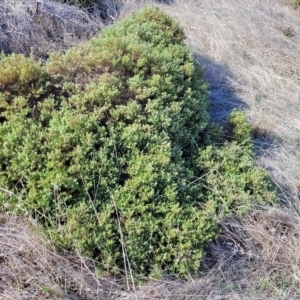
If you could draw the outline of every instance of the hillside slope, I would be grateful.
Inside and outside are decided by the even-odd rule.
[[[202,266],[200,276],[185,282],[177,281],[167,278],[150,281],[145,278],[145,284],[139,288],[129,285],[130,278],[119,279],[98,277],[92,262],[86,263],[84,259],[75,255],[66,257],[56,254],[30,224],[29,229],[20,219],[4,215],[0,216],[0,235],[2,243],[0,250],[0,299],[185,299],[250,299],[299,299],[300,225],[299,215],[292,209],[291,208],[253,210],[253,214],[243,218],[228,218],[221,223],[222,233],[208,248],[208,255]],[[298,12],[281,1],[268,0],[264,1],[222,0],[217,3],[212,0],[178,0],[170,5],[156,4],[180,22],[186,33],[189,46],[195,51],[200,63],[205,66],[205,76],[210,86],[212,106],[210,110],[212,119],[222,124],[232,108],[244,108],[248,117],[255,129],[256,149],[259,156],[257,162],[268,170],[282,192],[282,200],[297,209],[300,204],[299,194],[300,182],[300,104],[299,100],[300,60],[298,53],[300,42],[300,16]],[[152,1],[127,1],[127,5],[123,9],[121,17],[133,10]],[[28,289],[33,281],[35,290]]]

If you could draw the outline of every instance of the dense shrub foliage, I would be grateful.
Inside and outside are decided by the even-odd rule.
[[[193,56],[183,43],[184,35],[177,23],[157,9],[148,8],[104,30],[100,35],[84,45],[69,50],[64,54],[59,53],[53,54],[45,65],[20,55],[2,56],[0,62],[0,177],[0,201],[2,209],[33,215],[43,223],[46,231],[57,245],[70,249],[75,249],[98,260],[104,269],[115,273],[129,265],[135,273],[152,274],[165,270],[181,276],[197,271],[205,243],[216,235],[218,218],[237,208],[247,209],[252,201],[271,202],[275,199],[265,174],[253,165],[251,155],[250,130],[242,115],[234,113],[228,122],[229,141],[224,142],[221,129],[213,125],[208,125],[207,103],[207,89],[201,69],[195,64]]]

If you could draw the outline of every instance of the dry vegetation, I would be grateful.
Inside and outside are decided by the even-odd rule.
[[[283,199],[295,208],[254,208],[252,214],[242,218],[229,218],[223,221],[219,238],[208,247],[208,255],[202,264],[200,276],[187,282],[181,282],[167,278],[145,282],[143,286],[132,291],[127,291],[126,279],[120,282],[98,278],[95,274],[93,265],[76,256],[70,257],[57,255],[43,239],[32,224],[6,215],[0,218],[0,299],[172,299],[252,299],[300,299],[300,218],[297,212],[300,205],[299,193],[300,183],[300,104],[299,100],[300,94],[300,14],[284,1],[276,0],[255,1],[233,0],[222,0],[217,3],[212,0],[178,0],[169,5],[158,4],[168,13],[178,20],[186,31],[187,42],[198,55],[199,62],[205,66],[206,78],[210,85],[212,106],[211,115],[215,121],[221,123],[233,107],[243,107],[255,129],[258,163],[267,169],[281,190]],[[1,26],[0,37],[2,50],[29,53],[33,43],[36,51],[44,52],[69,46],[80,41],[76,39],[68,40],[74,32],[80,32],[80,38],[86,38],[101,26],[84,13],[73,8],[52,3],[64,29],[63,43],[50,38],[45,28],[54,28],[54,23],[36,22],[34,18],[35,1],[26,1],[32,4],[32,12],[24,10],[24,4],[9,6],[1,3],[0,23],[10,27],[9,35],[4,32],[9,30]],[[150,1],[126,0],[121,16]],[[66,24],[75,24],[71,29],[67,30]],[[71,18],[72,11],[77,18]]]
[[[248,116],[257,133],[257,146],[260,157],[259,161],[270,173],[285,194],[293,198],[299,206],[300,153],[299,149],[300,111],[300,59],[299,55],[300,41],[300,13],[284,2],[274,0],[258,1],[226,0],[218,1],[217,6],[213,0],[200,1],[194,0],[187,1],[178,1],[174,4],[163,8],[171,15],[185,28],[188,43],[199,56],[199,61],[206,67],[206,77],[211,87],[212,118],[220,123],[233,107],[242,107],[246,108]]]
[[[0,0],[0,50],[8,53],[15,52],[13,53],[33,54],[38,57],[45,58],[48,52],[65,49],[89,38],[99,31],[103,24],[101,20],[95,18],[74,6],[59,3],[52,1],[39,2],[35,0],[19,1],[8,1]]]
[[[54,251],[49,242],[46,242],[34,220],[25,220],[14,216],[1,214],[0,217],[0,300],[34,299],[38,300],[49,299],[84,299],[88,300],[97,299],[111,299],[122,293],[119,286],[115,280],[106,278],[98,278],[95,274],[95,267],[91,261],[85,260],[78,255],[63,256]]]
[[[210,245],[208,249],[209,256],[203,261],[199,277],[185,282],[181,282],[167,277],[161,280],[147,280],[140,288],[136,288],[124,279],[105,278],[97,276],[92,262],[88,262],[76,255],[60,255],[52,250],[51,245],[45,242],[33,221],[29,222],[12,216],[2,215],[0,225],[1,248],[0,253],[0,300],[47,299],[116,299],[121,300],[130,299],[162,299],[169,300],[208,299],[212,300],[241,299],[299,299],[300,291],[299,277],[300,273],[300,216],[291,210],[272,208],[264,209],[255,209],[252,214],[242,218],[229,218],[223,221],[219,238]]]

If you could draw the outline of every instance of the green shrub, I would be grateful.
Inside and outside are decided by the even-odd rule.
[[[54,53],[45,66],[19,55],[16,68],[16,56],[2,56],[0,63],[0,145],[0,186],[11,192],[0,194],[2,209],[32,215],[40,220],[56,245],[69,249],[75,249],[98,260],[106,271],[117,272],[124,268],[124,258],[135,273],[156,274],[162,270],[182,276],[197,272],[204,245],[216,235],[218,219],[236,206],[248,207],[251,201],[271,202],[274,198],[265,175],[254,166],[250,157],[249,146],[245,152],[242,143],[233,142],[218,146],[217,140],[208,133],[207,89],[202,72],[195,62],[192,54],[183,43],[184,35],[176,22],[155,8],[147,8],[113,26],[106,28],[100,36],[81,46],[68,50],[66,54]],[[234,128],[237,119],[233,118],[229,126],[238,139],[247,137],[247,126],[239,122],[242,132]],[[219,137],[222,131],[215,126],[210,126]],[[207,141],[213,145],[206,147]]]

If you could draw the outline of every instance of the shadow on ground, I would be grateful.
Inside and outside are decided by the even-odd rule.
[[[231,83],[232,73],[222,65],[215,62],[195,52],[195,57],[197,61],[204,69],[204,78],[207,82],[209,86],[208,88],[210,92],[209,98],[210,102],[209,113],[211,121],[222,126],[226,123],[226,119],[234,109],[241,110],[248,109],[247,105],[237,94]],[[262,129],[257,127],[258,128],[253,128],[253,135],[254,150],[257,157],[257,161],[264,157],[271,157],[275,149],[280,146],[283,142],[279,137],[271,134]],[[277,193],[280,200],[280,204],[286,206],[288,202],[287,199],[287,195],[292,195],[289,186],[281,186]],[[269,174],[276,174],[276,171],[272,165],[264,165],[264,167]],[[273,178],[273,182],[283,182],[283,180]]]
[[[209,98],[211,104],[209,110],[210,117],[212,121],[220,125],[224,124],[227,118],[233,109],[243,109],[247,108],[246,104],[236,95],[234,90],[230,82],[231,75],[229,71],[223,66],[204,57],[198,54],[195,54],[196,59],[199,64],[204,67],[204,79],[208,82],[209,88],[210,93]]]

